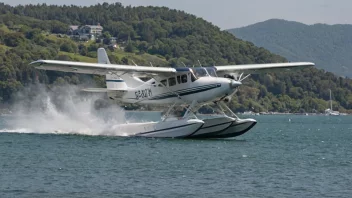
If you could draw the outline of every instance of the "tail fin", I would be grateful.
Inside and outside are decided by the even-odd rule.
[[[119,75],[115,74],[106,74],[106,81],[107,89],[110,90],[127,90],[127,86],[125,82]],[[110,62],[107,54],[104,48],[99,48],[97,52],[98,58],[98,63],[105,64],[110,64]]]
[[[99,48],[97,52],[98,59],[98,63],[105,64],[110,64],[110,62],[106,52],[104,48]]]
[[[116,75],[108,75],[110,74],[106,75],[106,80],[107,88],[110,89],[123,89],[127,88],[126,82],[128,83],[130,87],[136,87],[140,86],[145,83],[145,82],[140,79],[137,77],[131,76],[130,74],[124,75],[120,77]],[[111,64],[109,60],[108,56],[104,48],[99,48],[97,52],[98,56],[98,63],[105,64]]]

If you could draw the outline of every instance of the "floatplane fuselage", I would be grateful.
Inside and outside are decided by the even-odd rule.
[[[189,68],[182,68],[182,70],[177,72],[175,75],[163,78],[153,78],[146,82],[141,81],[140,79],[128,77],[123,75],[115,78],[106,80],[108,97],[113,100],[117,100],[126,103],[153,104],[183,104],[191,103],[195,100],[199,103],[203,103],[211,101],[216,101],[229,95],[241,84],[241,82],[225,78],[221,78],[214,76],[206,75],[208,76],[197,76],[193,74],[200,70],[215,70],[211,68],[197,68],[197,70]],[[131,87],[127,85],[140,83],[140,85],[135,87]],[[113,75],[108,76],[112,77]]]

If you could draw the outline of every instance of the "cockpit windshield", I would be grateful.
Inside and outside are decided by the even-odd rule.
[[[198,80],[198,78],[208,76],[217,77],[216,72],[214,68],[208,68],[198,67],[196,68],[191,68],[192,72],[195,76]]]
[[[216,72],[214,68],[206,68],[207,71],[209,75],[213,77],[217,77],[217,76]]]
[[[205,69],[200,67],[201,68],[192,68],[193,72],[197,79],[198,78],[202,77],[207,76],[207,73]]]

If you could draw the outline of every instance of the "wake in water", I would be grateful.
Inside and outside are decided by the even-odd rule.
[[[80,134],[89,135],[110,135],[119,136],[124,134],[121,132],[112,130],[118,124],[126,123],[125,114],[124,110],[115,104],[111,104],[101,99],[102,96],[93,95],[81,92],[80,87],[71,85],[59,86],[55,86],[50,89],[46,88],[45,85],[36,85],[29,87],[17,94],[13,108],[13,116],[6,122],[6,129],[0,129],[0,132],[40,133]]]

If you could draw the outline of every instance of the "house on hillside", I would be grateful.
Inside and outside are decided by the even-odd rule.
[[[78,30],[79,26],[77,25],[71,25],[70,24],[69,29],[67,33],[68,35],[72,35]]]
[[[102,35],[103,29],[103,27],[99,24],[97,25],[85,25],[81,26],[73,25],[69,26],[68,34],[71,38],[81,40],[94,40]]]

